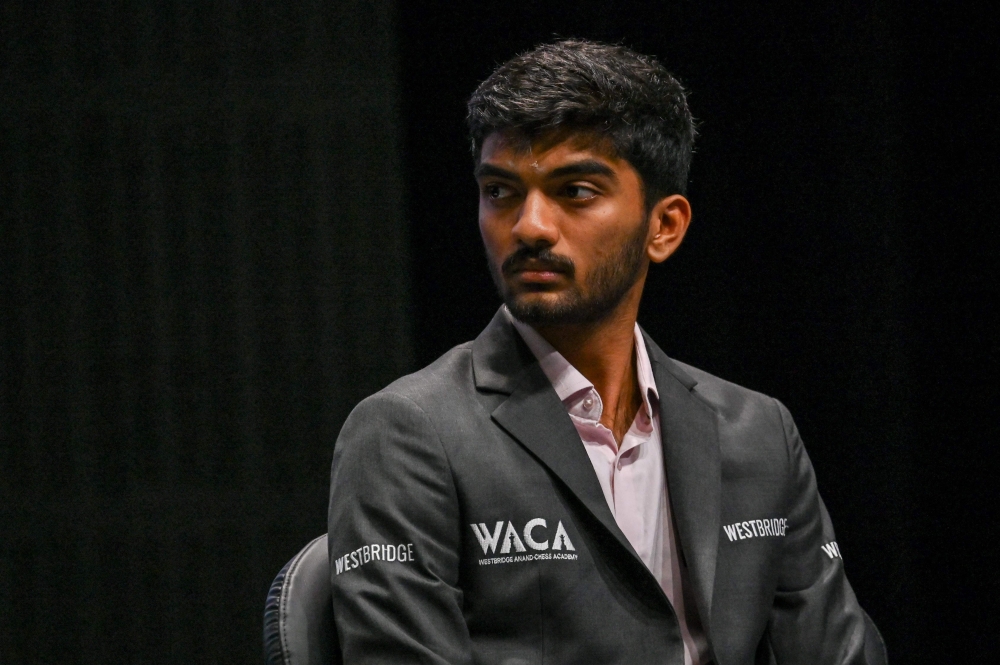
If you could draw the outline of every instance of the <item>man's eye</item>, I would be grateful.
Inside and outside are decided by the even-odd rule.
[[[565,195],[569,198],[577,200],[585,200],[593,197],[597,194],[594,190],[589,187],[581,185],[569,185],[564,188]]]
[[[500,184],[488,184],[483,187],[483,192],[486,197],[493,200],[497,200],[508,197],[512,194],[511,188]]]

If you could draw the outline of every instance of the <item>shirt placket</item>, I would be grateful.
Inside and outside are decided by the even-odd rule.
[[[646,497],[640,495],[636,477],[634,464],[642,453],[642,445],[649,437],[649,433],[644,429],[645,419],[644,410],[640,410],[622,441],[622,445],[617,448],[612,470],[613,474],[612,486],[616,505],[616,521],[637,553],[644,561],[648,560],[650,553],[646,536],[647,526],[644,522],[645,513],[642,503]]]
[[[651,424],[643,404],[619,447],[612,432],[600,422],[603,406],[599,395],[592,386],[588,390],[567,404],[568,412],[583,425],[581,433],[586,445],[598,445],[606,465],[613,513],[620,528],[641,558],[646,561],[651,554],[646,535],[648,526],[644,521],[645,512],[642,504],[644,497],[639,494],[639,489],[632,465],[641,453],[641,446],[650,436],[652,431]]]

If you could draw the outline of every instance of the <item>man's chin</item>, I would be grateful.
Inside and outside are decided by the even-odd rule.
[[[518,320],[524,323],[535,326],[542,325],[556,325],[580,323],[579,319],[581,314],[579,304],[561,294],[543,293],[523,293],[505,298],[505,303],[513,316]]]

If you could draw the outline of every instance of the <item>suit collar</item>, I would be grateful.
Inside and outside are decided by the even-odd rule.
[[[537,360],[508,319],[501,307],[487,326],[473,342],[473,367],[475,384],[478,389],[510,394],[516,385],[518,373]],[[698,381],[669,358],[650,338],[643,329],[642,335],[646,343],[648,357],[654,365],[658,364],[687,389],[692,390]]]
[[[501,307],[480,335],[473,341],[472,348],[473,371],[475,384],[478,390],[511,394],[519,381],[521,373],[533,364],[537,364],[533,355],[514,328],[507,320]]]
[[[585,377],[557,350],[532,327],[515,319],[505,305],[501,310],[507,320],[517,331],[538,361],[560,399],[570,410],[571,406],[567,401],[579,392],[592,391],[600,403],[600,398],[590,380]],[[634,329],[635,359],[643,410],[649,418],[653,418],[653,403],[659,396],[641,329],[636,323]],[[600,419],[601,408],[593,417]]]

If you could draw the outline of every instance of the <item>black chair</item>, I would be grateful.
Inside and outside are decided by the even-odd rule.
[[[272,584],[266,599],[264,618],[264,650],[267,665],[342,665],[342,660],[337,635],[333,621],[333,616],[327,536],[323,535],[313,540],[283,567]]]
[[[266,600],[264,619],[264,646],[267,665],[342,665],[339,643],[333,620],[327,535],[323,535],[313,540],[282,568],[272,584]],[[887,654],[883,639],[870,617],[865,613],[866,633],[865,654],[868,665],[887,665]]]

